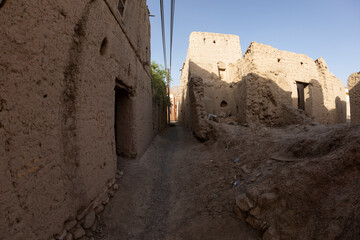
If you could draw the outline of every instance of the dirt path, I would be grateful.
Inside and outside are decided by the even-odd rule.
[[[119,184],[119,189],[102,215],[100,221],[100,228],[103,234],[96,239],[167,239],[171,240],[184,239],[259,239],[259,233],[237,219],[232,210],[234,197],[231,191],[231,185],[225,181],[222,170],[216,163],[218,156],[214,155],[211,148],[198,142],[186,128],[181,126],[167,128],[161,135],[157,136],[152,144],[140,160],[127,160],[119,159],[118,167],[125,173]]]

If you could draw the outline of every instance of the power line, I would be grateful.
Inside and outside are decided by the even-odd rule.
[[[171,74],[172,58],[172,52],[173,36],[173,32],[174,26],[173,28],[174,23],[174,19],[175,7],[175,0],[171,0],[171,26],[170,43],[170,72]]]
[[[165,69],[167,69],[167,65],[166,50],[165,33],[164,17],[164,13],[163,0],[160,0],[160,4],[161,18],[162,34],[163,50],[164,57],[164,61]]]

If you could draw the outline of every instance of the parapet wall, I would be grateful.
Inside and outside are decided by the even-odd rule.
[[[351,121],[352,124],[360,123],[360,72],[357,72],[350,75],[347,82],[348,84],[350,101]]]
[[[125,11],[120,15],[117,0],[75,1],[60,1],[45,4],[41,1],[16,1],[6,1],[0,9],[1,34],[0,75],[0,138],[1,142],[0,153],[1,158],[0,167],[0,239],[47,239],[54,234],[63,231],[65,221],[79,217],[113,182],[116,169],[116,147],[114,127],[115,121],[115,87],[119,84],[129,92],[133,108],[132,131],[132,142],[136,156],[140,156],[151,142],[153,134],[150,76],[150,28],[146,1],[126,1]]]

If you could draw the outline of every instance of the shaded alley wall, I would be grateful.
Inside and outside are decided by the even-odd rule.
[[[18,1],[5,1],[0,10],[1,51],[0,58],[0,153],[1,158],[0,165],[0,239],[45,239],[63,230],[65,221],[83,216],[84,211],[89,211],[107,197],[107,188],[113,184],[116,168],[115,115],[122,121],[117,127],[131,131],[117,136],[118,140],[125,135],[129,136],[128,143],[131,157],[139,157],[146,149],[153,137],[152,108],[150,78],[150,26],[146,1],[127,1],[121,9],[118,0],[53,1],[46,3],[39,1]],[[127,104],[131,105],[131,117],[115,113],[115,101],[123,112],[123,102],[115,100],[115,89],[121,93]]]
[[[349,90],[350,101],[351,121],[352,124],[360,123],[360,72],[357,72],[350,75],[347,81]]]

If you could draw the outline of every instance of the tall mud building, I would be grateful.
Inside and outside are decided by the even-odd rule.
[[[345,88],[342,82],[330,73],[325,61],[321,58],[314,60],[303,54],[299,54],[278,50],[268,45],[252,42],[243,56],[241,50],[239,37],[234,35],[198,32],[193,32],[190,37],[187,57],[183,66],[181,78],[182,96],[179,116],[180,120],[195,128],[199,123],[193,119],[206,118],[211,114],[224,118],[231,118],[238,123],[260,123],[270,126],[278,126],[312,120],[325,124],[342,123],[346,122],[346,97]]]
[[[150,32],[149,13],[145,0],[136,1],[122,0],[38,1],[2,0],[0,4],[0,143],[0,239],[48,239],[56,233],[63,234],[64,225],[66,229],[76,220],[80,219],[107,200],[107,190],[114,182],[118,154],[134,158],[141,156],[151,142],[159,124],[152,114],[158,110],[152,103],[152,95],[150,73]]]

